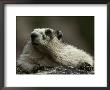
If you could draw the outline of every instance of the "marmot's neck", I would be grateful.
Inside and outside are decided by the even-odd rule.
[[[29,54],[33,56],[34,57],[35,56],[36,58],[36,55],[40,55],[41,57],[40,53],[41,54],[40,52],[35,52],[35,47],[33,47],[33,46],[30,39],[29,39],[24,47],[22,54],[28,54],[29,56]]]
[[[24,47],[22,55],[23,54],[27,54],[28,53],[29,55],[30,52],[30,50],[31,52],[33,48],[32,48],[31,44],[31,40],[29,38],[28,40]]]
[[[54,56],[57,57],[57,56],[62,50],[64,46],[64,44],[55,37],[54,37],[52,41],[49,42],[47,48],[49,53],[54,57]]]

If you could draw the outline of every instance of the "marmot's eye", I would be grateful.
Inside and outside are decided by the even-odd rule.
[[[45,32],[46,35],[49,35],[53,32],[49,29],[47,29]]]

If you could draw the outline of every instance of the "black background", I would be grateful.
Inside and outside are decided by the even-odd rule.
[[[83,90],[93,89],[97,89],[95,90],[99,89],[102,90],[106,89],[110,89],[109,85],[110,87],[110,55],[109,57],[110,49],[110,25],[109,26],[110,20],[110,3],[108,3],[108,0],[0,0],[0,87],[4,87],[4,57],[5,59],[4,52],[5,54],[4,42],[5,38],[4,40],[4,4],[9,4],[7,3],[12,4],[12,3],[19,4],[28,4],[26,3],[35,4],[108,4],[107,11],[107,68],[108,66],[107,71],[108,71],[107,76],[108,88],[104,87],[106,88],[96,87],[98,88],[92,87],[93,88],[87,87],[89,88],[85,87],[81,88],[82,87],[76,88],[78,87],[71,88],[67,88],[63,87],[59,88],[55,87],[49,88],[33,88],[29,87],[31,88],[26,87],[24,88],[25,87],[17,88],[18,87],[14,88],[0,88],[0,89],[5,90],[50,90],[48,89],[53,90],[57,90],[55,89],[59,90],[57,89],[62,90],[60,89],[65,90],[69,90],[67,89],[71,90],[75,89],[80,90],[85,89]]]

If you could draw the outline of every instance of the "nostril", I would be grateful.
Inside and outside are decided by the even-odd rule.
[[[35,33],[32,33],[31,36],[32,39],[37,37],[39,36]]]

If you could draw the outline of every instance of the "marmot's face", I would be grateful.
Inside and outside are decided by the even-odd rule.
[[[61,41],[62,36],[62,32],[60,31],[56,31],[52,29],[48,28],[37,28],[39,29],[34,29],[34,30],[31,34],[31,38],[32,44],[38,47],[39,46],[44,46],[48,44],[54,37],[57,37],[59,41],[60,39]]]

